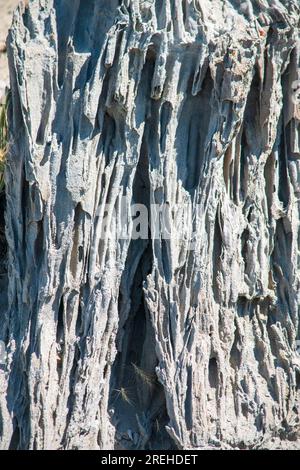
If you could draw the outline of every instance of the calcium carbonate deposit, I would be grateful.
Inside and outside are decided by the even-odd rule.
[[[105,449],[300,448],[299,413],[300,384],[299,325],[300,236],[299,232],[300,184],[300,49],[299,34],[300,6],[298,0],[51,0],[31,0],[16,11],[7,41],[11,83],[11,102],[9,107],[10,145],[6,171],[6,211],[7,269],[2,275],[0,328],[0,337],[6,349],[6,359],[0,367],[0,441],[2,449]]]

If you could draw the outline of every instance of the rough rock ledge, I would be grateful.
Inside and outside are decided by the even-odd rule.
[[[89,449],[260,448],[281,439],[299,448],[300,357],[296,350],[299,339],[300,272],[299,201],[300,192],[299,61],[299,30],[300,10],[298,0],[79,0],[32,0],[17,9],[7,42],[12,96],[10,111],[11,142],[6,173],[6,235],[8,246],[8,272],[1,275],[8,288],[1,291],[0,337],[7,347],[7,360],[0,370],[0,444],[2,449]],[[169,238],[118,238],[100,237],[105,217],[117,224],[121,221],[104,212],[107,204],[118,212],[121,198],[128,208],[134,203],[170,207]],[[173,216],[184,206],[189,208],[184,237],[177,237]]]

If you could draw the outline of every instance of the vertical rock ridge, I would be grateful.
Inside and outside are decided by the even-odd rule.
[[[8,246],[8,308],[1,312],[0,335],[7,347],[7,362],[0,374],[0,442],[2,448],[47,449],[254,447],[299,424],[299,385],[300,363],[295,341],[299,339],[299,104],[296,99],[299,76],[299,6],[297,0],[195,1],[76,0],[71,7],[61,0],[33,0],[16,11],[8,39],[12,97],[10,117],[11,142],[6,173],[7,200],[6,231]],[[134,219],[129,215],[132,204],[144,204],[150,216],[148,232],[159,222],[162,210],[166,210],[168,236],[133,239]],[[105,225],[113,232],[127,225],[129,237],[110,237]],[[175,222],[179,213],[184,221],[180,236]]]

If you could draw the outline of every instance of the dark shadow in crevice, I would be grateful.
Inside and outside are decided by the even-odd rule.
[[[208,69],[202,85],[202,90],[196,95],[192,95],[192,77],[189,83],[182,109],[178,118],[178,122],[175,140],[176,162],[177,164],[178,178],[182,181],[184,188],[192,194],[199,185],[201,179],[204,166],[205,148],[206,144],[209,139],[209,132],[210,118],[212,110],[210,102],[213,90],[213,81],[211,77],[210,70]],[[205,115],[198,111],[205,110]]]
[[[173,444],[165,429],[169,420],[167,415],[164,391],[162,385],[158,382],[155,369],[158,364],[155,348],[155,335],[150,314],[148,309],[144,290],[148,275],[153,271],[153,256],[151,234],[148,226],[148,239],[132,239],[128,250],[126,262],[121,281],[118,310],[120,319],[117,340],[118,353],[112,367],[110,383],[109,410],[113,410],[113,416],[112,421],[120,437],[116,440],[115,447],[122,449],[158,449],[171,448]],[[147,124],[145,131],[133,185],[133,204],[144,204],[149,212],[150,202],[149,158],[148,149],[148,133]]]
[[[5,229],[5,218],[6,202],[6,198],[5,191],[0,192],[0,278],[7,275],[7,243]]]

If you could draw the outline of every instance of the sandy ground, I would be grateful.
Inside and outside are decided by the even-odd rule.
[[[8,84],[9,80],[8,76],[8,72],[7,59],[5,51],[5,42],[8,30],[10,26],[13,12],[20,0],[0,0],[0,100],[3,95],[5,88]]]

